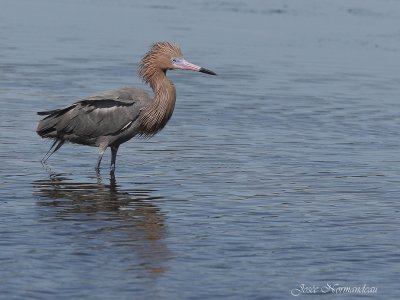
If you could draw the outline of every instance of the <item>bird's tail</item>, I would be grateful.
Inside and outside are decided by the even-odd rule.
[[[40,121],[36,130],[37,134],[43,138],[57,138],[57,130],[55,126],[56,126],[57,122],[54,118],[48,118],[48,117]]]
[[[46,117],[40,121],[36,130],[37,134],[43,138],[54,138],[58,139],[62,138],[58,135],[57,129],[57,125],[61,120],[63,115],[73,108],[75,106],[73,105],[60,109],[45,111],[37,112],[38,115],[46,115]]]
[[[53,154],[64,144],[66,140],[64,138],[63,134],[58,131],[57,128],[64,128],[65,126],[63,118],[66,113],[76,106],[74,105],[76,104],[60,109],[46,111],[42,111],[37,113],[39,115],[43,115],[47,116],[44,119],[40,120],[36,131],[41,138],[50,138],[55,140],[52,145],[42,160],[43,163]]]

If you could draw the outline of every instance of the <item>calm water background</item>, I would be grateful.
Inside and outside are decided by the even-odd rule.
[[[398,299],[400,271],[399,233],[400,149],[400,4],[392,0],[210,1],[106,1],[0,0],[0,99],[1,107],[0,156],[1,160],[0,259],[0,298],[5,299],[260,299],[292,299],[291,290],[303,284],[321,286],[338,283],[342,286],[374,286],[379,293],[368,296],[347,295],[346,298]],[[67,145],[51,158],[46,169],[39,162],[50,145],[35,134],[36,111],[58,108],[95,92],[118,87],[143,85],[136,76],[137,63],[151,43],[160,40],[179,42],[187,59],[217,72],[218,77],[186,72],[169,72],[178,90],[177,106],[172,119],[163,132],[150,140],[132,140],[120,148],[115,183],[108,176],[109,152],[104,159],[101,179],[93,170],[97,155],[96,148]],[[318,299],[341,299],[344,295],[320,295]]]

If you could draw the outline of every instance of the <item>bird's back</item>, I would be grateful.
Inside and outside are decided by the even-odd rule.
[[[145,90],[141,89],[128,87],[123,88],[115,89],[102,92],[82,99],[78,101],[93,100],[102,100],[106,99],[117,100],[123,102],[129,103],[134,102],[145,102],[152,101],[153,98],[149,96],[149,95]]]
[[[153,99],[147,92],[141,89],[131,88],[122,88],[108,91],[91,96],[82,99],[69,106],[60,109],[37,113],[40,115],[48,115],[38,123],[37,133],[42,137],[68,141],[75,143],[96,146],[103,142],[109,145],[113,143],[121,143],[131,138],[138,133],[134,123],[138,119],[142,109],[151,104]]]

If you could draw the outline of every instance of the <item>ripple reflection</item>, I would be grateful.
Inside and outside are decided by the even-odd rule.
[[[166,244],[168,233],[165,223],[166,217],[153,202],[163,198],[159,196],[154,196],[156,190],[145,188],[137,188],[133,190],[121,190],[113,176],[108,183],[104,183],[99,175],[96,183],[86,182],[72,182],[63,174],[50,174],[49,179],[37,180],[33,182],[33,194],[37,201],[38,206],[50,208],[50,215],[48,210],[41,212],[41,222],[57,222],[70,221],[72,225],[70,234],[84,236],[88,243],[83,245],[85,251],[93,251],[93,249],[105,249],[113,251],[117,254],[121,251],[136,254],[133,264],[123,266],[127,268],[144,268],[154,274],[162,273],[168,269],[164,265],[172,256]],[[89,242],[95,238],[97,243]]]

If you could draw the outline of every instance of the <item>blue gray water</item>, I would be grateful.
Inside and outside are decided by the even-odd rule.
[[[0,159],[0,299],[293,299],[291,292],[301,290],[301,285],[317,287],[318,299],[398,299],[400,271],[399,233],[400,149],[400,7],[397,1],[386,0],[216,1],[153,0],[149,1],[39,0],[2,0],[0,12]],[[43,167],[40,160],[51,144],[35,135],[36,111],[59,108],[92,93],[124,86],[144,86],[136,76],[137,63],[152,42],[161,40],[179,42],[188,60],[218,72],[217,77],[187,72],[169,72],[178,92],[176,109],[170,122],[160,134],[149,140],[133,140],[120,147],[115,181],[108,176],[109,153],[105,156],[100,178],[93,172],[98,149],[67,144]],[[378,292],[368,295],[325,295],[326,285],[376,287]],[[298,298],[312,298],[302,292]]]

